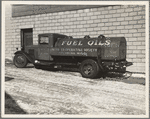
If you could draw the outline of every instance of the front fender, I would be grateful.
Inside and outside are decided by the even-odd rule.
[[[23,54],[30,62],[34,64],[34,59],[27,53],[23,51],[17,51],[13,54],[17,55],[15,54]]]

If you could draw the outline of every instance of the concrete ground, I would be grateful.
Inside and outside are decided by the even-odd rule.
[[[5,75],[5,114],[24,114],[57,115],[117,115],[146,115],[146,107],[145,96],[146,92],[145,85],[145,76],[143,75],[129,74],[129,73],[121,75],[119,74],[109,74],[104,78],[90,79],[82,78],[79,72],[69,71],[65,70],[61,71],[54,71],[39,69],[35,69],[33,65],[30,65],[25,68],[16,68],[10,60],[6,60]]]

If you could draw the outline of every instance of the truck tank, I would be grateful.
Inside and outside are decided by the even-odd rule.
[[[105,37],[101,35],[99,37],[95,38],[91,38],[88,36],[83,37],[85,38],[74,38],[70,37],[60,38],[56,40],[53,48],[51,48],[50,53],[51,55],[60,56],[75,56],[92,57],[97,57],[97,54],[103,60],[126,60],[126,41],[125,37]]]

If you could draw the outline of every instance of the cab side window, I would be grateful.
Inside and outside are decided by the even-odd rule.
[[[41,36],[39,42],[41,44],[49,44],[49,37],[47,36]]]

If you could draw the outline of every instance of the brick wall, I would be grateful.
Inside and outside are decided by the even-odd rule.
[[[12,51],[14,47],[13,45],[13,41],[11,37],[12,35],[13,37],[13,30],[12,25],[11,21],[12,23],[11,18],[11,8],[10,10],[11,6],[10,5],[6,5],[5,8],[5,45],[6,49],[5,47],[5,53],[6,57],[11,57],[13,53],[13,51]]]
[[[13,56],[14,51],[15,53],[15,48],[20,46],[20,29],[27,28],[33,28],[33,36],[34,44],[37,44],[37,39],[38,39],[37,35],[41,33],[60,33],[68,35],[75,37],[83,37],[86,35],[90,35],[90,37],[96,37],[101,34],[103,34],[107,37],[126,37],[127,43],[127,60],[133,62],[133,66],[130,66],[127,70],[135,72],[145,72],[145,6],[143,5],[139,6],[135,5],[126,5],[124,6],[112,6],[99,8],[95,8],[79,10],[62,12],[36,15],[11,18],[9,19],[11,20],[6,21],[6,56]],[[8,25],[8,21],[12,22],[10,23],[12,24]],[[9,18],[9,14],[5,15]]]

